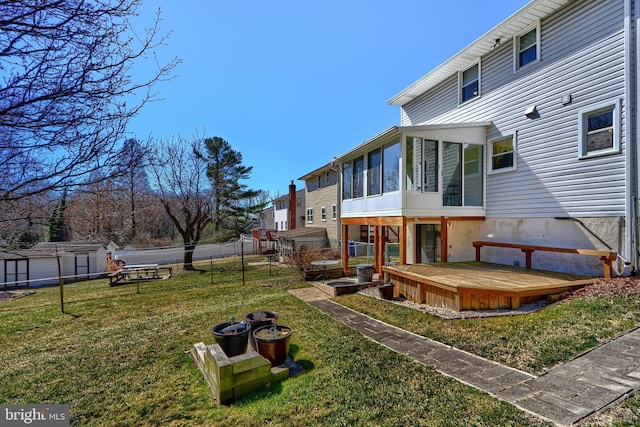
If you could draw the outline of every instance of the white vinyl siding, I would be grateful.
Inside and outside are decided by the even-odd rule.
[[[490,121],[494,124],[487,130],[487,142],[518,128],[517,145],[518,170],[514,173],[488,175],[486,182],[486,218],[572,216],[577,217],[625,215],[624,113],[626,106],[624,95],[624,65],[623,2],[587,1],[573,3],[540,22],[540,61],[513,74],[513,41],[509,41],[482,57],[482,98],[457,106],[458,83],[455,75],[403,107],[402,126],[411,126],[436,123],[456,123]],[[620,99],[620,154],[579,160],[579,111],[609,102],[613,99]],[[540,117],[533,119],[525,117],[524,112],[530,105],[536,105]],[[564,105],[561,97],[571,94],[572,102]]]

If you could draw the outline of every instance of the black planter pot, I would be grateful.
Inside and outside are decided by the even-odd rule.
[[[378,285],[377,287],[380,293],[381,298],[388,300],[393,300],[394,287],[394,283],[390,283],[386,284]]]
[[[270,325],[275,323],[280,315],[276,312],[267,310],[258,310],[253,312],[246,315],[246,321],[250,326],[250,331],[248,343],[249,349],[257,351],[257,348],[253,334],[254,331],[261,327]]]
[[[251,329],[250,325],[245,322],[225,322],[214,326],[212,329],[215,341],[222,349],[228,357],[236,356],[245,353],[247,349],[248,339],[250,335]]]
[[[278,366],[284,363],[288,354],[290,338],[294,331],[289,327],[281,325],[277,325],[272,327],[278,332],[274,336],[271,332],[272,326],[264,326],[258,329],[253,332],[258,352],[260,355],[269,360],[272,366]]]

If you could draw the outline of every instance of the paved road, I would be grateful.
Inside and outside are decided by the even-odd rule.
[[[433,367],[442,373],[511,403],[523,410],[551,422],[565,426],[572,425],[631,395],[640,388],[640,329],[635,329],[596,348],[537,377],[420,336],[374,319],[333,302],[321,291],[315,288],[306,288],[289,291],[324,313],[343,323],[374,341],[425,365]]]

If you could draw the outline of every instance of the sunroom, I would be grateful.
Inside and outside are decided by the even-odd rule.
[[[486,130],[490,122],[477,122],[403,127],[392,127],[333,160],[332,165],[341,171],[341,217],[343,242],[358,240],[373,244],[374,266],[377,272],[389,259],[389,245],[396,245],[398,264],[449,261],[449,230],[453,222],[484,220]],[[342,250],[343,265],[348,266],[349,249],[346,243]]]

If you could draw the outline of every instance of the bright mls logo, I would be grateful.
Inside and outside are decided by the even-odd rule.
[[[0,405],[0,426],[28,426],[67,427],[70,425],[69,418],[69,405],[61,404],[54,404],[50,405]]]

